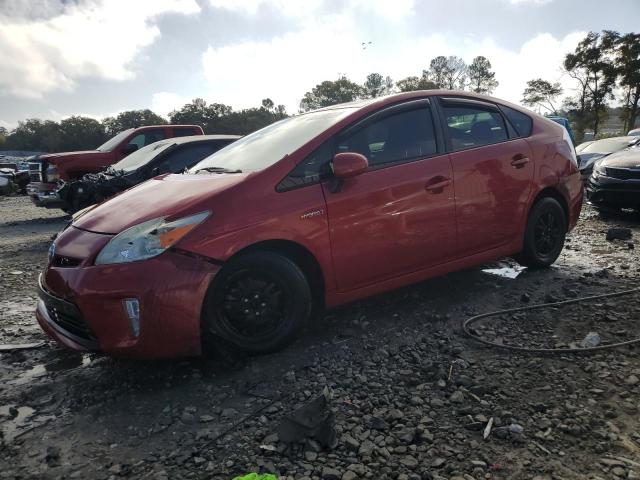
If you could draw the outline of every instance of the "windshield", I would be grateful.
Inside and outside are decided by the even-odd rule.
[[[238,140],[201,161],[191,169],[190,174],[203,169],[216,167],[234,171],[239,170],[243,172],[261,170],[277,162],[285,156],[296,150],[334,124],[355,111],[358,107],[351,107],[318,111],[284,119],[259,130]]]
[[[135,129],[131,128],[123,131],[119,133],[103,144],[96,149],[96,150],[104,152],[108,152],[113,151],[131,132]]]
[[[132,153],[112,166],[111,168],[116,171],[120,171],[129,172],[135,170],[148,163],[167,148],[175,143],[174,139],[169,139],[171,140],[159,141],[146,146]]]

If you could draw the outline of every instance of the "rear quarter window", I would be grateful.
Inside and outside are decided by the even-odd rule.
[[[533,123],[531,117],[512,108],[500,105],[502,111],[516,131],[519,137],[527,137],[531,135],[532,127]]]

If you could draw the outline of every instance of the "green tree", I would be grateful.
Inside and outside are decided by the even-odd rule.
[[[616,42],[616,33],[605,31],[602,34],[591,32],[579,43],[574,52],[566,55],[564,62],[564,67],[566,71],[585,79],[585,86],[586,98],[593,107],[593,122],[592,127],[595,135],[597,135],[602,114],[606,113],[606,99],[613,99],[613,88],[615,84],[617,73],[612,57]]]
[[[635,128],[637,118],[639,113],[640,91],[640,34],[634,33],[630,33],[620,36],[613,32],[608,33],[615,37],[615,50],[614,61],[619,80],[619,84],[623,92],[623,100],[622,119],[624,123],[624,132]]]
[[[169,115],[170,120],[172,124],[193,124],[202,126],[206,134],[214,134],[231,133],[220,131],[220,123],[223,118],[230,115],[232,111],[231,107],[227,105],[216,103],[209,104],[203,99],[197,98],[185,105],[179,110],[172,111]]]
[[[527,86],[523,92],[523,97],[521,101],[525,105],[532,107],[538,106],[546,109],[551,113],[556,114],[557,110],[554,104],[558,96],[559,96],[564,92],[559,82],[553,83],[553,84],[545,80],[540,78],[527,81]]]
[[[4,145],[6,141],[6,139],[9,134],[8,130],[5,127],[1,126],[0,127],[0,148],[4,148]]]
[[[471,91],[482,94],[491,94],[500,83],[495,78],[495,72],[491,71],[492,66],[489,60],[483,56],[476,56],[468,68],[469,86]]]
[[[167,120],[148,109],[144,109],[142,110],[133,110],[121,112],[115,117],[106,117],[102,122],[108,137],[111,137],[122,131],[130,128],[134,128],[142,126],[157,125],[162,125],[167,124]]]
[[[453,90],[456,89],[464,89],[468,79],[468,68],[464,61],[459,57],[455,56],[438,56],[431,60],[429,69],[427,73],[427,77],[441,88]]]
[[[7,137],[5,144],[5,148],[12,150],[26,150],[50,152],[59,152],[61,147],[61,137],[60,126],[57,122],[49,120],[32,119],[28,119],[19,123],[15,130]]]
[[[268,98],[262,100],[260,107],[234,111],[230,106],[217,103],[208,104],[205,100],[198,98],[187,104],[180,109],[169,113],[171,123],[184,123],[201,125],[207,134],[234,134],[245,135],[270,124],[287,116],[284,105],[275,106],[274,102]]]
[[[100,145],[105,142],[107,138],[104,127],[101,123],[92,118],[79,116],[72,116],[65,119],[60,122],[60,148],[62,151],[85,150],[91,150],[96,148]]]
[[[385,95],[391,92],[393,88],[393,82],[390,76],[384,77],[378,73],[370,73],[367,77],[362,87],[363,91],[363,96],[367,98],[374,98]]]
[[[410,76],[403,79],[397,82],[396,85],[400,92],[405,92],[421,90],[425,90],[438,89],[439,87],[436,83],[428,79],[424,73],[422,77],[414,76]]]
[[[343,76],[334,81],[327,80],[317,85],[310,91],[305,93],[300,103],[300,107],[301,111],[307,111],[337,104],[353,101],[363,96],[363,90],[361,86],[351,81]]]

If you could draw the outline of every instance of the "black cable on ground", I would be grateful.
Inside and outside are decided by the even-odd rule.
[[[513,351],[529,353],[549,353],[554,354],[587,353],[618,348],[635,344],[640,344],[640,338],[609,344],[592,347],[568,348],[531,348],[518,346],[514,346],[501,344],[484,339],[478,335],[470,331],[470,326],[482,319],[498,315],[567,305],[588,301],[623,296],[640,292],[640,287],[628,290],[605,294],[591,296],[549,303],[537,304],[485,313],[468,318],[462,325],[462,330],[466,335],[474,340],[490,347]]]

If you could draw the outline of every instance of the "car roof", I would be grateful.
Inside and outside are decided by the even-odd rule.
[[[230,140],[234,141],[242,137],[241,135],[196,135],[192,136],[171,137],[163,140],[179,144],[202,141],[225,140]]]
[[[435,96],[483,101],[497,104],[514,109],[534,118],[541,119],[554,125],[558,124],[526,108],[501,99],[485,95],[467,91],[442,89],[434,89],[432,90],[419,90],[408,92],[397,93],[370,99],[358,100],[351,102],[333,105],[310,111],[298,115],[303,115],[315,112],[350,108],[359,110],[369,112],[405,101]]]

